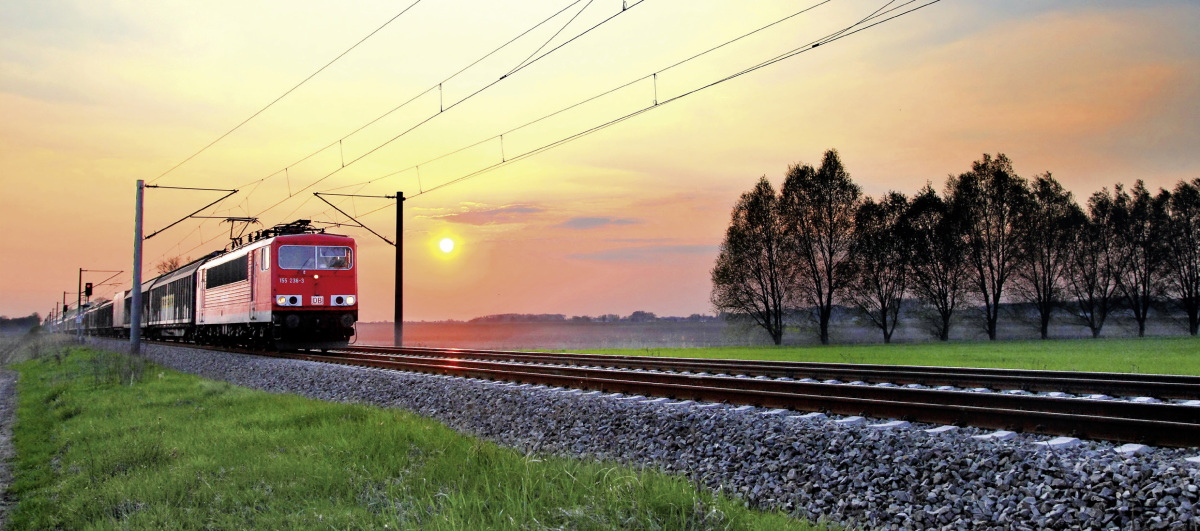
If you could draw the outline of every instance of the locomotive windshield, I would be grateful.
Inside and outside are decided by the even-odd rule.
[[[352,265],[352,253],[350,247],[284,245],[279,248],[278,264],[281,269],[304,270],[335,270],[350,269]]]

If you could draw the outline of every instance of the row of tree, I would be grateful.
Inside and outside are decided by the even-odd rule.
[[[585,323],[650,323],[663,321],[672,322],[712,322],[719,321],[719,317],[706,315],[694,314],[687,317],[658,316],[652,312],[642,311],[633,311],[629,316],[621,316],[617,314],[608,314],[596,316],[579,315],[567,317],[563,314],[497,314],[478,317],[469,320],[468,323],[558,323],[562,322]]]
[[[1143,336],[1152,303],[1172,302],[1186,312],[1189,332],[1195,336],[1200,325],[1200,177],[1152,195],[1140,179],[1130,190],[1120,184],[1091,195],[1084,210],[1049,172],[1027,179],[1017,175],[1008,156],[984,154],[966,173],[949,177],[940,196],[929,183],[912,197],[893,191],[878,199],[865,197],[850,177],[835,150],[829,150],[818,168],[803,164],[790,165],[778,195],[765,176],[737,202],[712,274],[713,288],[711,300],[718,312],[746,316],[765,329],[777,345],[781,343],[787,315],[810,312],[817,322],[822,344],[828,344],[830,318],[836,305],[847,304],[862,310],[889,343],[899,320],[902,301],[912,296],[935,315],[934,329],[940,340],[948,340],[954,313],[969,303],[981,308],[987,337],[995,340],[1002,304],[1010,302],[1030,303],[1039,315],[1041,337],[1046,339],[1053,312],[1065,308],[1098,337],[1108,315],[1118,307],[1130,309]]]
[[[16,318],[10,318],[6,316],[0,316],[0,333],[25,332],[39,325],[41,321],[40,317],[36,312],[29,316]]]

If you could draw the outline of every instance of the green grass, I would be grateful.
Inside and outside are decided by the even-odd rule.
[[[699,491],[679,477],[592,461],[526,455],[459,434],[434,421],[397,410],[325,402],[249,390],[148,365],[140,379],[128,370],[112,377],[114,355],[74,348],[67,354],[19,363],[19,419],[15,430],[16,480],[10,492],[20,501],[9,517],[12,528],[115,529],[280,529],[809,529],[813,527],[777,514],[747,510],[741,502]]]
[[[578,351],[591,353],[704,358],[747,359],[777,361],[805,361],[843,363],[981,367],[1000,368],[1200,375],[1200,338],[1190,337],[1165,338],[998,341],[994,342],[980,341],[961,342],[783,347],[654,348],[650,349],[611,349]]]

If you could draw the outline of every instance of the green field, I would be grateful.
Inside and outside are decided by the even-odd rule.
[[[576,352],[649,356],[826,362],[837,363],[949,366],[1025,369],[1200,375],[1200,338],[1192,337],[1165,338],[999,341],[993,342],[983,341],[879,345],[845,345],[786,347],[679,348],[581,350]]]
[[[523,454],[456,433],[438,422],[397,410],[325,402],[249,390],[148,365],[131,364],[126,357],[77,348],[45,350],[44,357],[14,365],[20,371],[18,423],[14,434],[16,480],[10,491],[19,500],[9,519],[13,529],[284,529],[812,529],[781,515],[750,511],[737,501],[700,491],[683,478],[606,463]]]

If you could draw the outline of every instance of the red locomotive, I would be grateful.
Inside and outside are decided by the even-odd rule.
[[[142,335],[148,338],[181,340],[207,344],[232,344],[281,349],[305,348],[322,349],[346,346],[355,334],[358,310],[355,240],[347,236],[328,234],[311,226],[307,219],[253,233],[246,244],[234,247],[231,251],[214,253],[142,283]],[[101,304],[89,311],[84,321],[87,334],[129,336],[131,291],[117,293],[112,303]]]

